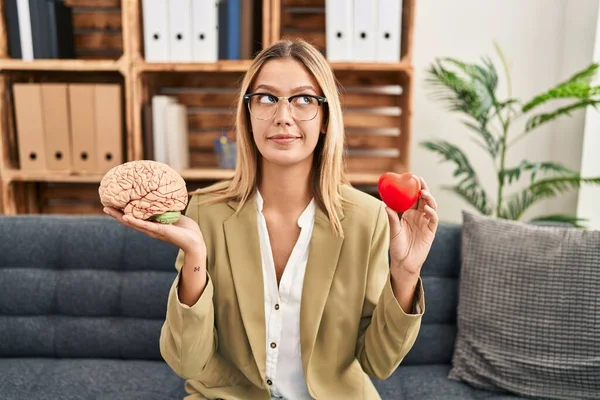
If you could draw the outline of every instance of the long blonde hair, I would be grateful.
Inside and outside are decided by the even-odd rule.
[[[254,59],[243,79],[237,103],[236,118],[236,135],[237,157],[235,171],[231,180],[196,190],[190,194],[212,193],[216,196],[209,196],[204,202],[217,202],[233,200],[239,202],[238,212],[243,205],[256,191],[260,161],[260,154],[254,142],[250,127],[250,117],[243,97],[254,82],[262,66],[270,60],[292,58],[302,63],[315,78],[328,102],[324,104],[324,121],[326,132],[319,139],[315,149],[312,171],[312,188],[316,203],[327,216],[334,233],[343,236],[339,213],[342,208],[341,186],[348,183],[346,177],[343,157],[344,149],[344,131],[341,106],[335,77],[327,61],[318,49],[301,39],[283,39],[262,50]]]

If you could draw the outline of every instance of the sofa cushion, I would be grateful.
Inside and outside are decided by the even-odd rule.
[[[492,400],[508,400],[525,399],[505,392],[491,392],[474,388],[464,383],[447,379],[448,374],[451,367],[447,365],[400,366],[391,377],[384,381],[375,380],[374,382],[383,400],[399,400]]]
[[[164,321],[169,289],[176,275],[175,262],[178,248],[123,226],[108,216],[23,215],[19,216],[0,216],[0,338],[0,357],[89,357],[162,360],[159,350],[160,330]]]
[[[8,400],[24,399],[49,400],[76,400],[84,399],[107,400],[153,400],[182,399],[186,394],[184,388],[184,380],[174,374],[164,362],[156,361],[135,361],[83,359],[2,358],[0,364],[0,398]]]
[[[566,227],[537,226],[522,222],[499,219],[463,212],[462,263],[460,279],[457,330],[457,337],[450,378],[467,382],[477,387],[491,389],[503,388],[525,396],[559,399],[597,399],[600,392],[600,331],[596,322],[600,320],[600,231],[589,231]]]

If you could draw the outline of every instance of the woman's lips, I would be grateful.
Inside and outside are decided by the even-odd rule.
[[[279,144],[287,144],[299,139],[299,137],[291,136],[275,136],[268,139]]]

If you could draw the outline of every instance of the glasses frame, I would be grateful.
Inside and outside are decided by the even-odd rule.
[[[254,93],[249,93],[244,95],[244,101],[246,102],[249,113],[255,118],[259,120],[269,120],[273,118],[277,113],[279,105],[281,100],[286,100],[288,103],[289,111],[292,118],[302,121],[310,121],[314,119],[318,114],[318,110],[312,118],[304,120],[295,118],[292,111],[292,102],[294,98],[305,97],[310,97],[314,99],[318,102],[318,106],[321,106],[325,103],[327,103],[327,98],[320,96],[309,94],[298,94],[290,96],[276,96],[270,93],[262,92],[258,92]],[[273,113],[270,117],[265,119],[254,116],[251,111],[250,106],[250,101],[252,97],[261,95],[264,96],[270,96],[277,99],[277,101],[275,104],[275,109]]]

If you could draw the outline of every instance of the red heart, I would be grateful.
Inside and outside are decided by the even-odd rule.
[[[378,185],[378,190],[381,198],[389,208],[397,212],[402,213],[411,208],[416,202],[420,196],[421,184],[419,178],[410,172],[399,174],[391,172],[386,172],[379,178]]]

